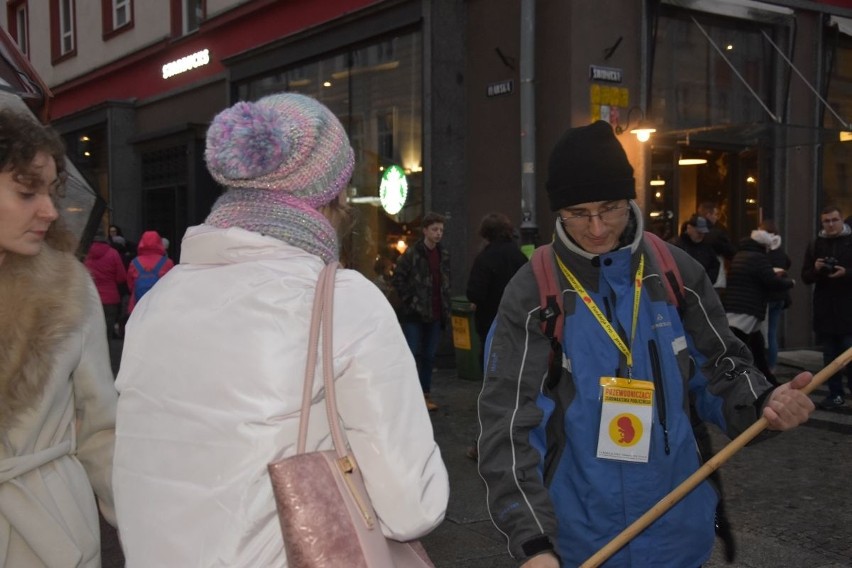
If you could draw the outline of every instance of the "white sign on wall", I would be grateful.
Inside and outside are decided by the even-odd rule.
[[[207,48],[174,61],[164,64],[162,68],[162,76],[165,79],[208,64],[210,62],[209,51]]]
[[[394,215],[400,212],[405,204],[408,192],[408,185],[404,170],[400,167],[396,165],[390,165],[383,173],[379,188],[379,194],[381,205],[388,214]]]
[[[590,66],[589,78],[593,80],[615,83],[621,83],[623,74],[622,70],[618,68],[605,67],[593,65]]]
[[[492,97],[502,95],[507,95],[513,93],[513,87],[514,83],[512,79],[489,84],[487,87],[487,91],[486,93],[487,97]]]

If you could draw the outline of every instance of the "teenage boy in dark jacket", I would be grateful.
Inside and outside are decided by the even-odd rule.
[[[392,282],[400,299],[398,314],[403,332],[415,358],[426,405],[429,411],[436,411],[438,407],[431,397],[431,380],[434,361],[442,332],[449,320],[450,292],[450,260],[448,250],[441,244],[445,221],[443,216],[430,211],[424,216],[421,226],[423,236],[403,253],[397,262]]]

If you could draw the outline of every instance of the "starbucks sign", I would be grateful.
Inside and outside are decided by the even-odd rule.
[[[400,212],[406,202],[408,191],[408,185],[404,170],[399,165],[393,165],[386,168],[383,172],[379,188],[379,194],[380,202],[384,210],[389,214],[394,215]]]

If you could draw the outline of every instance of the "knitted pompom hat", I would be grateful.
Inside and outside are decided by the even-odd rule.
[[[330,110],[313,98],[293,93],[282,93],[265,97],[256,102],[240,102],[216,115],[207,133],[205,157],[211,176],[229,190],[218,199],[205,223],[222,228],[239,227],[277,238],[320,256],[328,263],[337,257],[337,241],[335,231],[318,209],[332,201],[348,184],[354,167],[353,153],[345,131],[339,121]]]

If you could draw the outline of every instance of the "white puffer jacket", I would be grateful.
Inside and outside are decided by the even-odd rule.
[[[315,288],[323,262],[317,257],[278,240],[240,229],[219,229],[201,225],[190,229],[183,240],[181,263],[160,280],[136,308],[128,325],[117,387],[119,394],[114,482],[118,522],[128,566],[226,566],[230,567],[287,566],[266,464],[295,451],[309,328]],[[420,537],[442,521],[448,498],[448,479],[421,394],[415,365],[390,305],[377,287],[354,270],[340,270],[335,281],[333,359],[340,418],[386,535],[402,540]],[[332,447],[325,416],[321,373],[316,372],[308,451]]]

